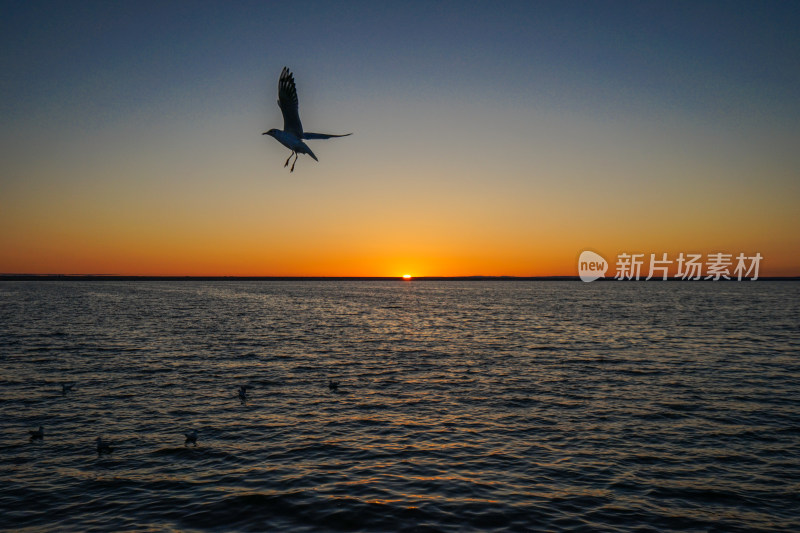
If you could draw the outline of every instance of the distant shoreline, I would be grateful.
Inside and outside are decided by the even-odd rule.
[[[448,276],[426,276],[414,277],[410,280],[405,280],[401,277],[394,277],[326,276],[156,276],[110,275],[24,274],[0,274],[0,281],[399,281],[403,282],[424,281],[580,281],[579,276]],[[800,276],[788,276],[786,277],[759,277],[757,281],[800,281]],[[699,281],[714,281],[705,279],[697,280],[687,280],[673,277],[666,280],[689,283]],[[613,278],[602,278],[596,281],[620,281]],[[722,279],[718,281],[739,281],[735,279],[727,280]],[[657,278],[648,281],[665,281]],[[741,281],[746,282],[752,281],[746,278]],[[635,282],[641,280],[622,280]]]

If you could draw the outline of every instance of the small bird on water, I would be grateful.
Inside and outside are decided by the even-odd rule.
[[[333,392],[337,392],[338,391],[339,383],[340,382],[336,381],[329,380],[329,390]]]
[[[245,403],[247,399],[247,386],[243,385],[239,387],[238,396],[242,403]]]
[[[186,440],[185,441],[185,446],[188,446],[188,444],[193,444],[196,448],[197,444],[197,437],[198,435],[197,430],[192,430],[191,432],[185,433]]]
[[[102,440],[102,437],[98,436],[96,440],[96,446],[98,455],[105,453],[110,453],[114,450],[109,443]]]
[[[39,426],[38,430],[29,430],[30,438],[32,440],[43,439],[44,432],[43,431],[43,427]]]
[[[304,132],[299,115],[299,105],[295,83],[293,76],[287,67],[284,67],[279,78],[279,96],[278,103],[284,119],[284,130],[270,129],[261,135],[270,135],[286,147],[290,149],[292,153],[284,164],[284,169],[294,155],[295,159],[289,172],[293,172],[299,154],[303,153],[311,156],[314,160],[318,161],[317,157],[303,141],[311,139],[326,139],[334,137],[341,137],[351,135],[352,133],[339,135]]]

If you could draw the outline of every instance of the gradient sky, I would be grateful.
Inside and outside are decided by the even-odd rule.
[[[590,248],[614,262],[618,253],[761,253],[761,275],[800,275],[800,2],[292,2],[1,2],[0,7],[0,272],[169,275],[519,275],[576,275],[579,252]],[[261,131],[282,126],[276,82],[283,65],[294,71],[305,129],[354,136],[310,143],[320,162],[301,155],[293,174],[282,166],[290,152]]]

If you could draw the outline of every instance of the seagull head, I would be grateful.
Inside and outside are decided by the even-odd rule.
[[[269,135],[274,137],[278,130],[273,128],[265,132],[261,134],[263,135]]]

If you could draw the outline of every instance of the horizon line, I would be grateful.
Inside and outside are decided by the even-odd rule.
[[[580,276],[574,275],[532,276],[488,275],[446,276],[416,276],[406,279],[402,276],[239,276],[199,275],[130,275],[108,274],[23,274],[1,273],[0,281],[401,281],[405,282],[418,281],[580,281]],[[696,280],[670,277],[665,280],[660,278],[627,280],[619,280],[613,277],[602,277],[595,281],[740,281],[736,278],[715,280],[700,279]],[[754,281],[800,281],[800,275],[793,276],[768,276],[760,277]],[[753,281],[748,278],[741,281]]]

